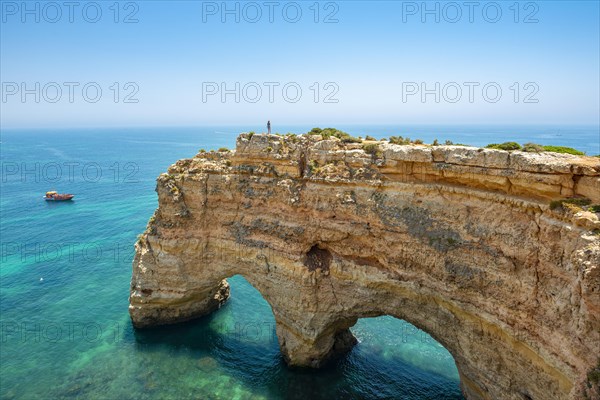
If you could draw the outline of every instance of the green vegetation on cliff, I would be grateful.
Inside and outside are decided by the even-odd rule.
[[[600,393],[600,358],[599,358],[596,366],[590,370],[587,374],[587,381],[584,390],[585,390],[584,394],[586,400],[590,400],[597,397],[595,396]]]
[[[343,131],[339,130],[335,128],[327,128],[323,129],[316,127],[307,133],[310,135],[321,135],[324,139],[328,139],[331,137],[335,137],[339,139],[345,143],[361,143],[362,141],[361,139],[354,137],[347,133]]]
[[[545,152],[549,152],[566,154],[579,155],[585,155],[585,153],[570,147],[560,146],[546,145],[542,145],[534,143],[525,143],[522,148],[520,144],[513,142],[505,142],[500,144],[489,144],[485,147],[488,148],[497,149],[509,151],[520,150],[527,152],[534,152],[538,153]]]
[[[561,146],[556,146],[546,145],[548,146],[543,146],[544,151],[549,152],[560,153],[576,155],[585,155],[585,153],[569,147]]]
[[[310,135],[319,135],[324,139],[337,138],[344,143],[362,143],[365,141],[374,142],[380,142],[387,141],[392,144],[403,145],[415,145],[438,146],[442,144],[436,139],[430,144],[426,144],[423,140],[419,139],[412,140],[410,137],[396,136],[390,136],[389,139],[383,138],[379,140],[372,136],[366,134],[364,140],[360,137],[355,137],[346,132],[333,127],[323,128],[315,127],[305,134]],[[585,153],[574,148],[563,146],[545,145],[529,142],[522,145],[513,141],[499,143],[492,143],[485,146],[485,148],[509,151],[519,151],[535,153],[547,152],[585,156]],[[294,141],[298,141],[298,136],[293,133],[289,133],[283,134],[275,133],[275,135],[290,138]],[[467,144],[455,143],[450,140],[445,140],[443,145],[462,146],[471,146]],[[255,132],[248,132],[248,138],[251,139]],[[600,157],[600,155],[596,155],[592,157]]]
[[[486,148],[496,149],[510,151],[515,150],[519,150],[522,148],[521,145],[515,142],[503,142],[505,143],[497,144],[495,143],[486,145]]]
[[[591,204],[591,200],[587,198],[581,197],[577,197],[575,198],[571,198],[556,200],[550,202],[550,209],[553,210],[562,212],[569,211],[575,213],[582,211],[586,211],[596,213],[600,213],[600,204]]]
[[[526,152],[532,152],[539,153],[544,151],[544,147],[541,145],[534,143],[527,143],[523,145],[523,149],[522,150]]]
[[[585,198],[570,198],[566,199],[556,200],[550,203],[550,207],[551,209],[555,209],[559,207],[563,207],[564,205],[569,204],[574,205],[579,207],[588,205],[592,202],[589,199]]]
[[[363,149],[366,153],[371,155],[374,159],[382,156],[382,153],[380,149],[378,144],[374,143],[369,143],[371,144],[364,144],[362,147]]]

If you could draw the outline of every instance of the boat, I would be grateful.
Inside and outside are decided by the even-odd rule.
[[[73,199],[74,195],[72,194],[60,194],[55,191],[50,191],[45,193],[44,199],[47,201],[68,201]]]

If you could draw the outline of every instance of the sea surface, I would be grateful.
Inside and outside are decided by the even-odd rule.
[[[226,305],[213,315],[184,324],[142,331],[133,330],[127,310],[134,242],[156,207],[155,178],[177,159],[194,156],[200,148],[234,147],[237,134],[243,131],[262,131],[260,126],[241,127],[2,130],[0,140],[2,175],[0,199],[1,224],[0,313],[0,399],[254,399],[461,399],[458,374],[452,356],[426,333],[399,319],[384,317],[359,320],[352,330],[360,342],[349,354],[325,369],[317,371],[287,369],[279,353],[271,309],[258,292],[240,276],[231,277],[232,296]],[[456,127],[336,126],[355,135],[382,137],[401,135],[431,141],[435,138],[476,145],[512,140],[571,146],[591,154],[600,154],[599,127]],[[73,202],[52,204],[41,199],[48,189],[77,194]],[[273,132],[305,132],[313,126],[278,128],[274,123]]]

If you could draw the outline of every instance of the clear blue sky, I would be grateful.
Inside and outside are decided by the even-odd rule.
[[[116,16],[112,1],[99,1],[102,15],[96,23],[87,22],[83,14],[84,0],[73,12],[73,23],[69,22],[69,9],[63,5],[56,23],[56,9],[38,2],[39,14],[23,14],[22,2],[2,1],[1,45],[2,127],[50,127],[239,124],[270,119],[287,124],[383,123],[448,124],[599,124],[599,26],[600,14],[598,1],[554,1],[520,2],[516,16],[513,1],[499,2],[502,15],[497,19],[495,7],[479,1],[470,21],[469,9],[459,0],[461,18],[447,2],[439,2],[439,23],[435,14],[423,14],[422,2],[358,1],[320,2],[319,23],[315,23],[314,1],[298,2],[303,15],[293,24],[296,8],[288,2],[277,2],[271,23],[268,5],[256,1],[263,15],[253,24],[257,8],[239,1],[239,24],[230,13],[222,23],[222,2],[178,1],[120,2],[120,14]],[[203,82],[225,83],[230,89],[255,81],[261,86],[262,97],[257,103],[250,102],[257,94],[252,86],[238,104],[231,94],[222,103],[220,94],[203,96]],[[33,93],[21,98],[22,83],[35,91],[35,83],[40,82],[40,90],[51,81],[62,86],[62,95],[56,103],[48,102],[57,96],[52,84],[37,104]],[[430,93],[423,102],[419,93],[408,96],[406,84],[412,82],[433,89],[440,82],[440,103]],[[83,99],[82,86],[95,81],[104,93],[96,104]],[[282,86],[295,81],[303,92],[296,104],[283,99]],[[481,87],[490,82],[502,89],[502,95],[496,104],[484,99]],[[452,104],[457,93],[451,84],[444,96],[442,87],[451,81],[461,85],[462,99]],[[133,97],[138,103],[122,102],[136,86],[122,87],[131,81],[140,89]],[[271,104],[265,82],[278,82]],[[336,88],[340,90],[333,97],[338,103],[324,103],[324,97]],[[475,82],[473,103],[468,100],[469,89],[463,82]],[[77,82],[72,103],[65,82]],[[114,81],[121,85],[117,104],[114,100]],[[96,10],[90,6],[85,17],[93,21]],[[138,23],[122,23],[131,12]],[[320,87],[318,102],[314,101],[314,82]],[[330,13],[339,22],[323,23]],[[515,104],[515,81],[519,83],[519,96]],[[538,103],[524,103],[528,95]],[[29,8],[35,10],[36,2],[27,2]],[[229,8],[234,9],[237,2],[227,2]],[[288,89],[289,98],[295,96],[295,90]],[[487,98],[496,96],[492,87]],[[427,2],[432,10],[437,2]]]

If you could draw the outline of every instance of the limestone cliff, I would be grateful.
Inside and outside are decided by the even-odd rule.
[[[136,246],[129,310],[135,327],[174,323],[204,315],[218,308],[230,294],[225,279],[238,273],[245,277],[272,306],[281,351],[289,365],[316,367],[355,344],[349,329],[358,318],[386,315],[402,318],[429,333],[452,353],[459,369],[462,391],[468,399],[576,399],[597,394],[597,387],[586,378],[600,357],[600,227],[597,214],[568,207],[550,208],[550,201],[580,196],[600,204],[600,159],[548,153],[536,154],[453,146],[418,146],[345,144],[337,139],[323,140],[318,136],[239,135],[235,151],[199,154],[192,159],[180,160],[157,179],[159,206]]]

